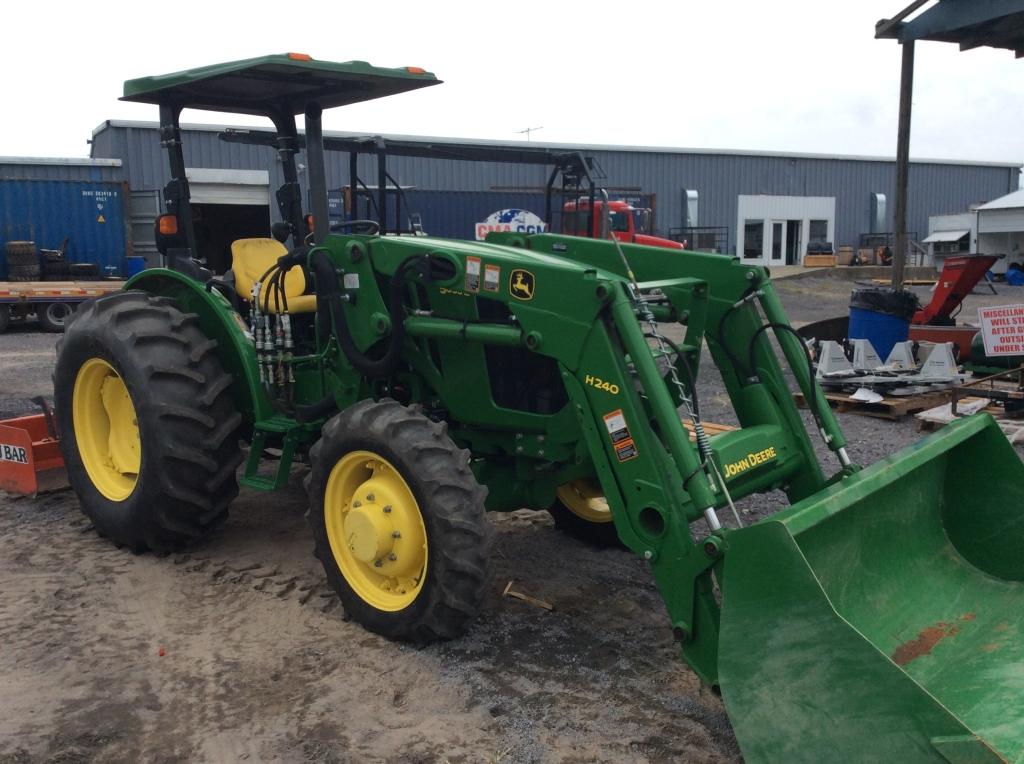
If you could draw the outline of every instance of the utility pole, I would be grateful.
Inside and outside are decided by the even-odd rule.
[[[531,133],[538,130],[543,129],[543,126],[539,126],[537,127],[529,127],[523,130],[515,131],[518,134],[526,134],[527,139],[528,143],[531,139]]]
[[[902,61],[896,167],[895,234],[895,248],[892,267],[892,289],[901,290],[903,286],[907,246],[907,216],[908,198],[909,152],[911,125],[915,45],[914,40],[902,42]]]

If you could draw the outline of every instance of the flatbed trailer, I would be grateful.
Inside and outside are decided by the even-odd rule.
[[[26,319],[34,315],[44,331],[63,332],[65,319],[70,316],[81,302],[121,290],[124,280],[104,280],[100,281],[60,281],[0,282],[0,333],[5,332],[13,319]]]

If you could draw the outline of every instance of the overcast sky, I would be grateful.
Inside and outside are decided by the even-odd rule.
[[[873,38],[875,20],[896,14],[909,0],[738,2],[567,2],[524,0],[512,3],[386,2],[243,2],[60,2],[5,2],[0,57],[4,73],[4,117],[0,131],[0,156],[87,156],[90,132],[105,119],[156,120],[156,107],[119,102],[123,80],[271,53],[299,50],[325,60],[365,60],[380,66],[419,65],[437,74],[446,84],[324,114],[326,129],[513,140],[525,138],[516,131],[536,127],[535,141],[895,155],[900,46]],[[911,156],[1024,161],[1024,64],[1007,51],[985,49],[960,53],[955,45],[922,42],[918,47]],[[235,116],[186,111],[183,121],[258,124]]]

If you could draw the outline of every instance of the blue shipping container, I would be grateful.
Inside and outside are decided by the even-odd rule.
[[[122,273],[127,244],[126,185],[120,182],[99,182],[32,180],[0,180],[0,279],[7,277],[5,243],[14,240],[32,240],[39,249],[58,249],[64,239],[68,238],[67,259],[72,262],[98,264],[101,274]]]

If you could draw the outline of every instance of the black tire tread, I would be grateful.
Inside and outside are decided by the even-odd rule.
[[[26,265],[18,265],[10,264],[8,270],[8,280],[18,282],[22,282],[38,280],[40,276],[40,269],[38,264]]]
[[[310,452],[312,468],[305,481],[311,507],[308,517],[314,532],[315,552],[349,615],[370,630],[390,638],[404,639],[419,643],[450,639],[462,634],[481,609],[486,592],[492,532],[485,516],[486,489],[478,484],[469,466],[469,452],[458,448],[448,436],[446,423],[437,423],[391,399],[360,401],[330,419]],[[332,556],[323,518],[326,480],[341,453],[367,446],[400,464],[395,464],[416,495],[428,526],[430,562],[428,566],[428,582],[418,598],[402,612],[380,615],[348,588]]]
[[[12,268],[18,266],[38,265],[39,261],[35,243],[31,241],[8,241],[5,246],[5,250],[8,266]]]
[[[56,395],[65,402],[57,407],[63,433],[74,430],[66,401],[78,370],[63,367],[63,352],[70,343],[88,342],[110,351],[112,345],[122,345],[124,351],[113,360],[129,361],[145,383],[131,390],[142,430],[144,421],[159,429],[160,437],[143,442],[143,450],[156,448],[155,463],[144,459],[143,466],[157,464],[146,491],[144,507],[128,507],[139,514],[139,521],[129,533],[112,527],[94,507],[95,490],[74,484],[84,511],[100,533],[137,552],[147,549],[162,553],[176,550],[206,534],[226,517],[228,506],[238,492],[236,471],[243,458],[236,433],[242,421],[229,392],[231,378],[223,369],[215,353],[203,353],[193,359],[194,348],[208,346],[210,341],[170,300],[135,291],[122,291],[84,303],[68,321],[64,337],[57,343]],[[62,440],[66,462],[78,459],[72,437]],[[175,340],[156,344],[149,339],[160,332]],[[139,493],[145,475],[140,475]]]

